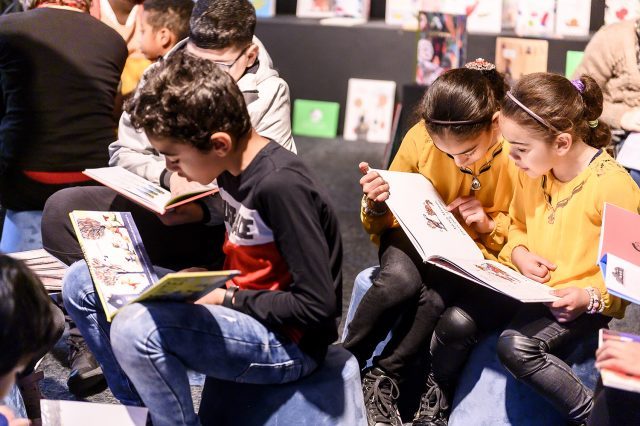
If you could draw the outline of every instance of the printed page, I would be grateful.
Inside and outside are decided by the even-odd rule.
[[[126,212],[107,212],[73,211],[70,216],[89,268],[108,320],[110,321],[118,310],[152,285],[157,278],[130,213]]]
[[[471,259],[482,260],[483,256],[476,244],[464,230],[452,213],[448,212],[444,203],[429,180],[419,173],[411,173],[376,170],[390,186],[390,195],[387,204],[405,232],[410,238],[425,262],[432,256],[437,256],[447,259]]]
[[[600,370],[602,381],[605,386],[633,392],[640,392],[640,377],[638,376],[631,375],[608,369]],[[599,336],[599,347],[602,346],[605,341],[609,340],[627,342],[633,342],[640,343],[640,336],[632,334],[605,329],[601,329]]]
[[[47,291],[60,291],[62,286],[62,279],[68,267],[68,266],[53,256],[43,249],[37,249],[28,251],[9,253],[7,255],[13,258],[22,260],[28,268],[38,276]]]
[[[47,400],[43,399],[40,401],[42,416],[42,426],[86,426],[89,424],[92,426],[145,426],[147,421],[148,409],[143,407],[136,407],[113,404],[105,404],[75,401]]]

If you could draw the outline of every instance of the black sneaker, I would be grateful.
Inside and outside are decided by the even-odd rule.
[[[84,339],[78,336],[72,336],[68,338],[69,348],[69,362],[71,370],[67,383],[70,392],[81,399],[101,392],[106,389],[107,384],[101,368],[93,355],[88,348]]]
[[[428,375],[425,393],[422,394],[419,408],[414,417],[412,426],[447,426],[449,414],[449,398],[446,392],[436,383],[431,374]]]
[[[388,376],[380,368],[374,368],[367,371],[362,380],[362,385],[364,397],[365,407],[367,414],[367,421],[369,426],[402,426],[402,421],[396,403],[399,394],[399,390],[396,381]]]

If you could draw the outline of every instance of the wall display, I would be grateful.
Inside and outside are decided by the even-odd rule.
[[[298,17],[321,18],[343,17],[368,20],[370,5],[370,0],[298,0],[297,5],[296,14]]]
[[[386,2],[385,18],[385,22],[390,25],[399,25],[405,28],[417,29],[418,24],[418,13],[420,9],[421,0],[394,0]]]
[[[502,29],[507,30],[514,29],[516,25],[518,13],[518,0],[503,0],[502,9]]]
[[[556,11],[556,20],[555,33],[560,36],[588,36],[590,26],[591,0],[557,0]]]
[[[627,20],[634,20],[640,17],[640,0],[606,0],[605,5],[605,25],[606,25]]]
[[[251,2],[255,8],[257,17],[274,17],[276,9],[276,0],[251,0]]]
[[[340,105],[336,102],[316,101],[312,100],[296,99],[294,102],[292,130],[294,135],[316,137],[331,138],[335,138],[337,133]]]
[[[344,140],[360,140],[374,142],[386,143],[390,140],[394,106],[396,83],[392,81],[373,80],[349,78],[344,130]]]
[[[427,0],[422,2],[421,11],[432,12],[455,15],[463,15],[467,16],[466,28],[469,33],[500,33],[502,26],[502,0],[437,0],[433,1]]]
[[[554,32],[554,24],[555,0],[538,0],[534,1],[528,0],[519,0],[518,5],[518,13],[515,30],[516,34],[522,36],[526,35],[537,36],[552,36]]]
[[[507,81],[511,84],[523,75],[535,72],[547,72],[548,48],[548,41],[544,40],[540,40],[498,37],[496,40],[496,56],[495,63],[497,70],[504,74]]]
[[[465,62],[467,45],[466,15],[455,15],[433,12],[419,12],[419,38],[417,46],[417,58],[416,83],[424,85],[429,85],[443,72],[449,69],[460,67]]]

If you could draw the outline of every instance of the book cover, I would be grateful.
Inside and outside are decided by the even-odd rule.
[[[42,426],[85,426],[89,424],[93,426],[145,426],[147,423],[148,409],[144,407],[136,407],[117,404],[107,404],[76,401],[48,400],[40,399]]]
[[[502,30],[511,30],[515,28],[517,22],[518,10],[518,0],[503,0],[502,13]]]
[[[557,0],[555,34],[561,36],[589,36],[590,23],[591,0]]]
[[[607,25],[628,20],[635,20],[640,17],[640,0],[606,0],[605,5],[605,25]]]
[[[584,51],[573,51],[569,50],[566,52],[565,73],[565,77],[572,80],[575,71],[581,63],[584,56]]]
[[[386,2],[385,21],[388,25],[395,25],[403,27],[401,28],[416,30],[418,27],[418,13],[420,9],[420,0],[395,0]]]
[[[605,386],[633,392],[640,392],[640,376],[631,375],[609,369],[601,369],[600,372],[603,385]],[[629,333],[615,331],[607,329],[600,329],[599,334],[599,347],[601,347],[606,340],[634,343],[640,343],[640,336]]]
[[[215,183],[207,186],[192,182],[184,189],[173,193],[119,166],[108,167],[83,170],[83,174],[114,190],[130,200],[150,210],[162,215],[169,210],[198,199],[219,192]]]
[[[118,311],[127,304],[145,300],[181,300],[187,302],[195,300],[215,288],[219,287],[240,272],[236,271],[188,272],[169,274],[159,281],[150,261],[130,212],[112,212],[72,211],[70,217],[107,319],[111,321]]]
[[[335,138],[337,134],[340,104],[335,102],[316,101],[312,100],[296,99],[294,102],[292,131],[294,135],[301,136],[328,138]]]
[[[334,16],[334,12],[335,0],[297,0],[296,16],[310,18],[322,18]]]
[[[255,8],[257,17],[274,17],[276,8],[276,0],[251,0],[251,2]]]
[[[344,128],[344,140],[359,140],[373,142],[385,143],[390,140],[395,98],[396,83],[392,81],[373,80],[349,78]]]
[[[47,291],[52,292],[61,291],[62,285],[62,279],[68,267],[68,266],[53,256],[43,249],[37,249],[21,252],[7,253],[7,256],[20,260],[33,272],[38,276]]]
[[[476,283],[521,301],[529,303],[553,301],[559,299],[551,294],[552,289],[548,286],[536,282],[496,262],[484,259],[481,251],[452,213],[447,210],[445,204],[429,180],[421,174],[380,170],[375,170],[390,185],[390,195],[386,203],[396,219],[424,261],[431,263]]]
[[[547,72],[548,48],[548,41],[542,40],[516,38],[496,37],[496,57],[495,62],[496,68],[499,72],[503,73],[507,81],[511,84],[517,80],[523,75],[535,72]]]
[[[461,67],[465,63],[467,46],[466,15],[457,15],[435,12],[419,12],[419,39],[417,45],[417,56],[416,83],[424,85],[429,85],[441,74],[446,70]]]
[[[628,137],[625,140],[620,150],[616,156],[616,161],[628,169],[640,170],[640,133],[630,133]]]
[[[554,32],[555,14],[555,0],[539,0],[535,1],[527,0],[519,0],[518,5],[518,12],[515,29],[516,34],[523,36],[552,36]]]
[[[351,18],[362,21],[366,21],[369,16],[370,0],[334,0],[334,5],[333,12],[334,16],[339,17]]]
[[[499,34],[502,29],[502,0],[467,0],[464,12],[467,16],[467,30],[471,33],[488,33]]]

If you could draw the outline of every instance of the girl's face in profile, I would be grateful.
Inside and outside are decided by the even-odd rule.
[[[557,157],[553,148],[552,144],[548,143],[541,139],[539,135],[505,116],[501,116],[499,122],[501,132],[503,136],[510,144],[510,150],[509,154],[516,166],[523,170],[529,177],[536,178],[545,174],[554,167]]]

